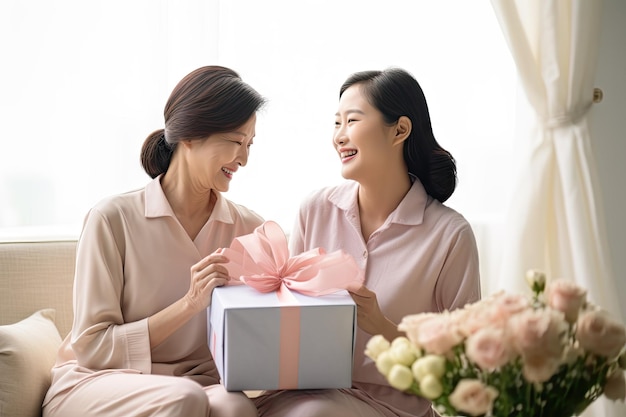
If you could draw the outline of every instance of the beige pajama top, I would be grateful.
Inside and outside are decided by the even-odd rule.
[[[57,395],[62,395],[76,385],[103,372],[120,372],[188,376],[203,385],[219,383],[219,377],[208,348],[207,339],[207,320],[204,312],[198,314],[157,347],[150,349],[147,318],[185,296],[190,284],[190,267],[217,249],[229,246],[235,237],[251,232],[264,221],[259,215],[218,195],[214,211],[193,242],[176,218],[164,194],[158,177],[141,189],[105,199],[92,208],[86,217],[78,244],[74,288],[74,320],[72,330],[62,343],[52,375],[52,384],[47,394],[44,404]]]
[[[365,272],[365,285],[377,294],[377,300],[384,315],[397,324],[405,315],[423,312],[438,312],[455,309],[480,298],[479,265],[477,246],[471,227],[462,215],[427,195],[420,181],[416,179],[408,193],[379,229],[372,234],[367,242],[362,237],[357,199],[359,184],[351,181],[314,192],[303,202],[290,238],[290,250],[293,255],[319,246],[330,252],[340,249],[353,256]],[[363,389],[378,402],[390,405],[402,415],[422,416],[429,407],[428,403],[391,388],[370,359],[364,355],[365,345],[371,336],[359,329],[356,342],[353,381],[354,387]]]

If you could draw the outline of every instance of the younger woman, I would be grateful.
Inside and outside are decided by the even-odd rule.
[[[287,391],[269,392],[255,400],[261,416],[329,417],[434,416],[429,402],[390,387],[371,359],[364,355],[365,345],[371,336],[381,334],[390,340],[400,335],[396,326],[405,315],[454,309],[480,299],[479,269],[477,247],[471,227],[462,215],[443,204],[455,190],[456,170],[454,158],[435,141],[425,97],[417,81],[403,69],[389,69],[384,71],[367,71],[354,74],[341,86],[333,142],[346,183],[314,192],[302,203],[297,221],[291,233],[290,250],[295,254],[320,246],[330,252],[340,249],[352,255],[366,272],[365,285],[351,293],[359,312],[352,389],[308,391]]]

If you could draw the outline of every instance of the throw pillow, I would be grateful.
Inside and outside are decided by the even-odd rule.
[[[56,313],[54,309],[43,309],[17,323],[0,326],[0,415],[16,417],[41,417],[41,406],[51,381],[50,371],[54,364],[58,349],[61,343],[61,338],[54,321]]]

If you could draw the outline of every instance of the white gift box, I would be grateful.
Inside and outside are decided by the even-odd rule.
[[[276,292],[262,293],[246,285],[214,288],[211,305],[208,310],[208,343],[223,384],[228,391],[291,389],[326,389],[351,387],[355,335],[356,331],[356,305],[346,290],[331,294],[315,297],[284,289]],[[285,301],[285,292],[290,299]]]

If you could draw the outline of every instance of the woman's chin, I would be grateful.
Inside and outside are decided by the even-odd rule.
[[[347,167],[343,167],[341,171],[341,174],[343,178],[347,180],[351,180],[358,181],[352,170],[348,169],[345,168]]]

